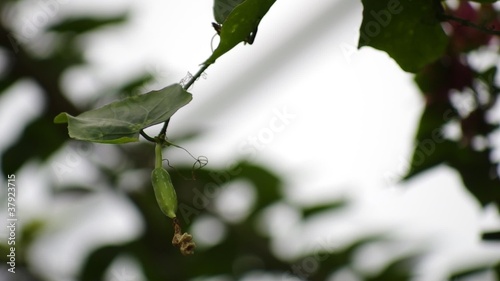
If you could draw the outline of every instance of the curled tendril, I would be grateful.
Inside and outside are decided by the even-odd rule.
[[[167,145],[176,147],[181,149],[185,151],[189,156],[195,160],[195,161],[192,166],[192,177],[191,175],[192,181],[196,179],[195,175],[195,171],[198,170],[202,169],[204,167],[208,164],[208,158],[205,156],[200,156],[196,157],[191,154],[188,150],[183,147],[180,146],[167,141],[166,140]],[[163,161],[167,161],[167,165],[174,170],[179,174],[185,179],[187,178],[183,176],[182,176],[180,172],[173,166],[170,163],[168,159],[163,159]]]
[[[193,78],[193,75],[188,71],[185,77],[182,78],[179,83],[181,85],[184,87],[188,82],[190,80]]]
[[[208,159],[207,157],[202,155],[198,157],[192,167],[193,170],[197,170],[201,169],[208,164]]]

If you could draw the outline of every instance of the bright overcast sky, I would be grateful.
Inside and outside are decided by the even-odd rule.
[[[411,75],[404,73],[386,54],[369,48],[355,50],[362,11],[360,1],[320,0],[311,1],[289,0],[276,2],[262,22],[253,46],[240,45],[219,60],[206,71],[207,77],[198,81],[191,90],[195,99],[173,118],[169,131],[173,139],[191,127],[202,128],[208,132],[204,138],[183,145],[193,153],[208,156],[211,165],[222,167],[246,156],[287,176],[287,192],[293,202],[312,203],[325,198],[353,197],[356,201],[343,218],[332,221],[325,236],[337,235],[351,237],[360,231],[388,229],[406,239],[411,239],[418,248],[428,242],[439,251],[423,267],[424,273],[431,271],[438,279],[423,276],[423,280],[439,280],[441,271],[460,260],[466,260],[470,255],[491,256],[477,244],[477,232],[488,220],[492,225],[495,220],[481,211],[478,204],[465,190],[456,172],[446,167],[440,167],[405,184],[402,190],[395,180],[404,173],[412,152],[412,139],[423,105],[422,98],[413,84]],[[111,1],[62,1],[57,16],[76,11],[87,11],[111,14],[118,10],[131,10],[131,19],[125,27],[111,27],[84,40],[86,55],[92,65],[70,72],[65,84],[74,100],[82,101],[102,87],[147,71],[158,77],[151,90],[179,81],[189,70],[192,74],[210,54],[210,41],[215,32],[212,28],[212,2],[197,0],[170,1],[140,1]],[[369,269],[378,265],[370,261],[370,253],[360,254],[360,268]],[[28,19],[38,12],[35,4],[21,19]],[[277,252],[285,250],[280,245],[276,245]],[[300,239],[292,234],[288,239]]]

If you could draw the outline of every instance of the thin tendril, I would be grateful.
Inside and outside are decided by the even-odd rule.
[[[214,34],[214,35],[211,40],[211,51],[214,52],[213,44],[214,40],[217,35],[218,34]]]
[[[192,166],[192,180],[196,180],[195,173],[196,170],[200,170],[201,169],[208,164],[208,159],[207,157],[202,155],[203,156],[196,157],[194,156],[186,149],[185,148],[175,144],[168,141],[165,142],[169,146],[173,146],[179,148],[187,153],[190,157],[194,159],[195,161]],[[171,166],[168,159],[163,159],[167,161],[167,165],[171,168],[178,172],[180,174],[181,174],[175,167]],[[184,176],[182,177],[186,179]]]

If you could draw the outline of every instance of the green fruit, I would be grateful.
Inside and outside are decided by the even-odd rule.
[[[164,214],[171,218],[175,218],[178,204],[175,190],[171,181],[169,173],[162,167],[154,169],[151,175],[152,184],[154,189],[155,196],[158,204],[160,208]]]
[[[162,166],[162,145],[157,142],[155,149],[155,153],[156,159],[155,164],[155,168],[152,172],[151,177],[152,184],[157,202],[160,208],[164,214],[171,218],[176,218],[177,205],[178,206],[176,193],[174,188],[169,174]]]

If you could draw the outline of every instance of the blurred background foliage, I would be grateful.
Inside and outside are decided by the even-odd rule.
[[[242,160],[229,169],[219,169],[210,166],[195,172],[197,180],[186,180],[192,172],[192,166],[178,167],[171,173],[179,198],[179,216],[185,228],[195,234],[195,240],[201,241],[194,256],[184,257],[170,243],[173,231],[169,221],[157,207],[147,175],[153,164],[152,145],[147,143],[112,147],[105,145],[105,150],[115,150],[120,165],[111,168],[101,161],[90,159],[98,175],[99,186],[118,196],[124,196],[137,208],[144,227],[135,238],[122,242],[103,244],[89,250],[89,254],[80,266],[78,275],[65,280],[89,280],[278,280],[360,280],[383,281],[410,280],[415,277],[415,268],[428,249],[413,249],[406,251],[387,251],[384,266],[378,272],[362,272],[353,265],[353,258],[364,248],[403,244],[388,233],[364,233],[340,244],[328,240],[313,249],[303,250],[290,257],[278,256],[273,248],[280,238],[272,231],[281,224],[280,219],[270,220],[267,215],[278,208],[293,213],[302,227],[321,216],[338,214],[351,204],[349,197],[313,206],[296,205],[285,198],[283,177],[267,168]],[[498,176],[498,163],[491,158],[492,148],[487,141],[499,125],[489,123],[487,115],[497,102],[499,90],[496,83],[496,65],[481,70],[468,65],[463,55],[489,46],[498,51],[498,39],[475,30],[454,24],[446,26],[451,38],[449,50],[443,57],[416,75],[415,80],[425,96],[427,103],[416,134],[416,149],[406,180],[443,162],[457,170],[471,193],[484,205],[500,203],[500,182]],[[59,18],[41,31],[24,31],[9,20],[14,9],[21,1],[5,0],[0,3],[0,54],[2,67],[0,71],[0,95],[18,83],[26,80],[37,85],[43,96],[43,110],[25,126],[16,139],[2,154],[2,171],[4,175],[15,173],[31,161],[46,161],[66,146],[76,146],[82,151],[97,149],[69,140],[65,126],[53,125],[53,118],[62,111],[74,115],[110,100],[138,93],[143,85],[154,79],[150,74],[140,74],[125,84],[116,85],[102,93],[103,99],[78,103],[70,100],[61,85],[62,76],[73,67],[86,64],[79,38],[109,25],[119,25],[127,21],[127,14],[97,17],[93,15]],[[16,274],[5,275],[8,246],[0,243],[0,268],[5,280],[61,280],[32,266],[30,256],[30,249],[47,223],[42,220],[24,221],[18,233]],[[222,213],[214,203],[221,194],[243,182],[248,208],[240,215]],[[92,186],[71,185],[61,186],[54,179],[51,201],[63,197],[76,204],[97,190]],[[463,2],[461,6],[451,12],[474,21],[498,19],[498,12],[489,5],[482,5],[478,10]],[[130,172],[146,173],[140,187],[126,191],[117,189],[125,174]],[[139,273],[126,270],[115,276],[110,270],[115,262],[125,256],[138,264]],[[436,132],[451,123],[460,125],[462,133],[458,138],[435,141]],[[450,276],[450,280],[458,280],[491,269],[491,263],[461,270]],[[456,97],[472,97],[475,102],[473,108],[463,109],[456,101]],[[29,45],[30,40],[49,40],[50,44],[41,50]],[[499,239],[499,233],[488,233],[483,236],[494,241]],[[492,267],[500,278],[500,264]],[[197,138],[195,132],[183,138]]]

